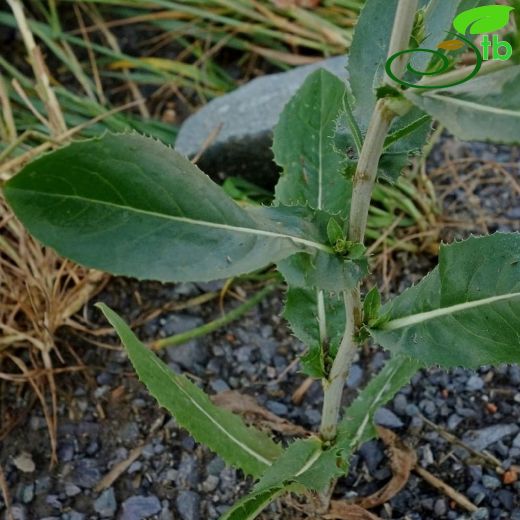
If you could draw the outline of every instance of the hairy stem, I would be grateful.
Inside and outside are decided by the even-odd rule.
[[[353,182],[353,190],[350,217],[349,240],[356,242],[363,242],[365,233],[373,187],[376,179],[379,161],[384,149],[384,142],[395,114],[387,106],[385,100],[381,99],[376,104],[362,148]],[[343,338],[332,366],[328,379],[323,381],[324,391],[324,400],[320,433],[323,440],[332,440],[336,435],[344,384],[357,349],[356,334],[361,318],[360,286],[344,294],[346,317],[346,326]],[[409,43],[419,0],[399,0],[389,47],[389,57],[407,47]],[[394,62],[394,72],[397,77],[401,76],[406,66],[406,55]],[[385,83],[392,83],[389,77],[385,76]]]

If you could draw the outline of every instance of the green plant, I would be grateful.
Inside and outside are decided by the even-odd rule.
[[[193,164],[159,142],[136,135],[107,135],[98,139],[73,144],[35,160],[5,185],[5,194],[15,213],[35,236],[64,255],[86,265],[118,274],[164,281],[205,281],[239,275],[275,262],[288,285],[285,315],[297,336],[309,347],[302,364],[309,374],[323,380],[324,400],[320,432],[283,448],[265,434],[245,425],[239,417],[215,406],[203,392],[185,376],[172,373],[154,353],[141,344],[121,318],[104,304],[99,306],[120,336],[139,376],[154,397],[175,416],[177,422],[226,461],[258,479],[251,494],[227,512],[223,519],[253,519],[267,504],[285,492],[318,492],[325,508],[336,479],[347,473],[350,454],[362,443],[376,435],[372,420],[375,411],[392,397],[421,368],[433,365],[470,367],[520,361],[520,234],[499,234],[474,238],[441,247],[438,266],[418,284],[383,306],[377,288],[360,297],[368,269],[364,239],[372,192],[377,179],[395,181],[409,156],[424,146],[431,116],[461,138],[515,142],[520,134],[520,113],[514,85],[520,80],[520,67],[514,66],[495,72],[483,67],[480,77],[457,87],[426,91],[401,89],[384,74],[386,58],[410,46],[419,0],[369,1],[361,14],[350,54],[351,85],[322,70],[313,74],[285,108],[275,133],[274,154],[283,171],[272,207],[238,205]],[[357,349],[370,336],[393,356],[339,418],[344,383]],[[457,11],[474,7],[478,1],[430,2],[419,18],[428,37],[441,41]],[[393,72],[399,77],[405,72],[406,60],[395,60]],[[456,69],[448,74],[464,76],[466,72]]]

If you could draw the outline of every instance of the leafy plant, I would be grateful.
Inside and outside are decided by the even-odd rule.
[[[295,334],[309,347],[302,365],[309,374],[322,380],[324,399],[321,429],[310,438],[296,441],[284,449],[260,432],[246,426],[239,417],[216,407],[201,390],[184,376],[175,375],[138,339],[121,319],[105,305],[99,305],[125,345],[138,374],[153,395],[195,438],[257,480],[251,494],[223,515],[223,519],[254,519],[272,500],[286,492],[318,492],[326,506],[336,479],[347,473],[350,453],[376,434],[372,419],[377,409],[386,402],[420,369],[431,365],[476,367],[483,364],[520,362],[520,234],[496,234],[441,246],[439,265],[425,279],[383,306],[377,288],[360,298],[369,264],[364,243],[369,208],[375,181],[395,180],[411,155],[421,149],[428,135],[430,116],[461,137],[514,142],[520,134],[520,113],[515,88],[520,68],[515,66],[488,74],[460,87],[429,91],[399,88],[384,72],[387,57],[415,45],[418,33],[441,35],[458,11],[476,6],[476,1],[431,2],[416,16],[420,1],[381,2],[369,0],[361,16],[349,60],[351,83],[347,85],[323,69],[312,74],[286,108],[275,133],[274,157],[283,170],[273,206],[239,205],[189,161],[161,143],[138,135],[109,135],[71,145],[36,159],[5,185],[5,194],[16,215],[38,239],[77,262],[114,273],[165,281],[204,281],[239,275],[275,262],[288,285],[285,315]],[[390,351],[393,356],[339,418],[343,387],[356,351],[368,336]],[[403,76],[407,61],[395,60],[393,74]]]

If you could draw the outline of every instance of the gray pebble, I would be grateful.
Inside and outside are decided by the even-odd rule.
[[[111,518],[114,516],[117,509],[117,503],[115,497],[114,490],[112,487],[103,491],[95,501],[94,506],[95,511],[103,518]]]
[[[515,424],[498,424],[482,429],[472,431],[465,435],[463,439],[469,446],[478,451],[482,451],[492,444],[496,443],[505,437],[516,434],[520,428]]]
[[[404,424],[394,413],[387,408],[383,407],[378,410],[377,411],[374,416],[374,422],[379,425],[384,427],[393,428],[401,428]]]
[[[471,391],[478,391],[483,389],[485,385],[485,384],[482,378],[477,375],[472,375],[468,380],[466,383],[466,388]]]
[[[177,508],[182,520],[200,520],[200,496],[196,493],[192,491],[181,491],[178,496],[176,500],[176,504]]]
[[[488,520],[489,516],[489,512],[486,508],[481,508],[479,509],[473,513],[472,512],[471,520]]]
[[[448,509],[447,505],[446,500],[441,498],[436,500],[433,509],[435,516],[440,517],[444,517]]]
[[[75,463],[71,479],[72,483],[82,488],[90,489],[94,487],[101,478],[101,473],[98,465],[98,461],[94,459],[81,459]]]
[[[346,384],[349,389],[355,389],[359,387],[363,379],[363,371],[361,367],[357,364],[353,364],[349,372]]]
[[[35,492],[35,487],[33,483],[30,484],[25,486],[24,486],[22,491],[21,498],[22,502],[25,504],[31,503],[34,498]]]
[[[286,405],[282,403],[275,401],[270,400],[266,402],[266,408],[273,413],[280,416],[284,416],[288,414],[288,409]]]
[[[18,505],[13,505],[11,508],[11,514],[13,518],[13,520],[26,520],[27,518],[26,510],[24,506]]]
[[[501,483],[499,479],[493,476],[488,475],[484,475],[481,480],[482,480],[482,484],[488,489],[492,489],[493,490],[497,489],[501,487]]]
[[[65,486],[65,492],[66,496],[71,497],[77,496],[77,495],[81,493],[81,487],[80,489],[77,485],[70,483],[66,483]]]
[[[200,474],[198,461],[195,457],[190,455],[186,453],[182,453],[181,461],[178,467],[178,472],[176,482],[179,487],[184,488],[196,487],[200,479]]]
[[[159,513],[162,508],[159,499],[155,496],[134,496],[124,501],[122,505],[122,511],[121,520],[142,520]]]

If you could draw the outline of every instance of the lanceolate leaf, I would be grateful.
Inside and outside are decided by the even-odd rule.
[[[229,509],[225,514],[220,517],[220,520],[253,520],[272,502],[279,496],[289,490],[283,486],[280,486],[258,492],[253,492],[242,499]]]
[[[173,373],[160,359],[138,340],[123,320],[113,311],[104,304],[97,304],[116,330],[128,352],[129,357],[140,379],[157,401],[173,415],[180,426],[186,428],[197,441],[203,443],[230,464],[243,469],[245,473],[258,477],[281,455],[282,449],[263,433],[244,424],[240,417],[213,405],[206,394],[184,376]]]
[[[408,290],[382,308],[381,314],[387,317],[378,328],[371,329],[371,333],[378,343],[395,353],[403,353],[429,365],[439,365],[447,367],[462,366],[473,368],[483,365],[520,362],[520,234],[508,234],[498,233],[490,236],[470,239],[441,247],[439,266],[416,286]]]
[[[297,93],[286,106],[275,129],[273,149],[276,161],[284,170],[276,188],[276,200],[287,205],[295,204],[308,205],[314,209],[323,210],[333,214],[348,214],[351,191],[351,183],[340,173],[345,157],[344,152],[334,149],[333,138],[338,116],[343,109],[343,102],[346,90],[345,83],[328,71],[321,69],[310,75]]]
[[[5,194],[16,215],[37,238],[63,255],[85,265],[113,273],[163,281],[204,281],[223,278],[251,271],[299,252],[329,251],[325,234],[324,243],[320,244],[309,238],[308,231],[298,230],[293,217],[288,217],[290,232],[284,229],[282,209],[245,211],[225,194],[223,190],[186,159],[161,143],[138,135],[107,135],[102,138],[76,143],[41,157],[28,165],[5,186]]]
[[[378,409],[390,401],[399,390],[408,383],[421,367],[419,362],[406,357],[397,355],[389,359],[384,367],[359,394],[350,406],[344,411],[343,418],[338,426],[337,447],[343,449],[342,456],[348,461],[352,453],[362,444],[376,437],[377,433],[373,421],[374,416]]]
[[[406,93],[407,98],[443,124],[452,133],[457,137],[464,140],[475,140],[514,144],[520,142],[520,91],[518,87],[520,80],[520,65],[512,67],[479,77],[454,87],[430,91],[421,94],[410,88]]]
[[[338,452],[336,448],[326,449],[318,438],[312,438],[295,441],[284,451],[282,455],[264,474],[260,480],[254,487],[252,493],[240,501],[223,516],[220,520],[252,520],[257,517],[266,506],[281,494],[293,489],[301,491],[302,487],[309,490],[323,492],[327,490],[332,479],[339,477],[344,472],[337,466]]]

